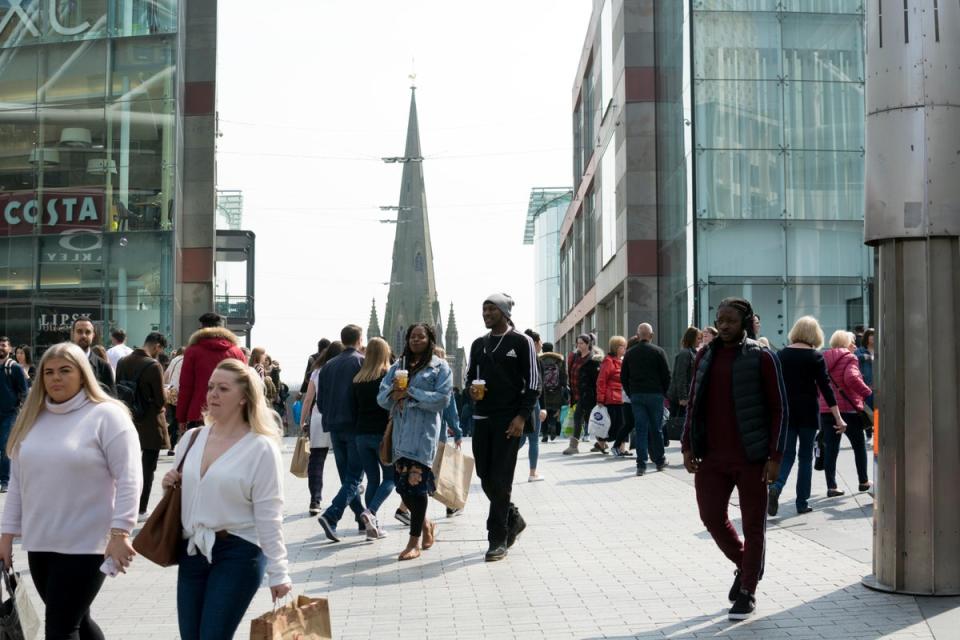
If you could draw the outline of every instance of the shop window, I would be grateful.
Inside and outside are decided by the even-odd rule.
[[[5,298],[27,295],[33,289],[34,277],[34,237],[6,238],[0,237],[0,297]],[[0,196],[0,204],[4,200]]]

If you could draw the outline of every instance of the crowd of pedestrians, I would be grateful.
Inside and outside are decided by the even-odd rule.
[[[435,545],[441,527],[427,515],[428,499],[437,489],[434,465],[439,447],[450,440],[458,451],[467,435],[482,490],[489,502],[486,561],[503,560],[528,526],[512,493],[519,452],[527,446],[528,482],[543,481],[539,448],[569,434],[564,456],[583,455],[582,446],[592,439],[590,454],[635,460],[637,477],[666,468],[670,440],[679,440],[684,468],[694,474],[699,517],[723,554],[736,566],[729,617],[742,620],[753,613],[765,552],[766,517],[778,515],[780,496],[796,467],[796,513],[808,513],[815,456],[822,465],[830,497],[843,495],[836,481],[836,464],[843,433],[852,445],[861,492],[870,490],[865,442],[870,438],[875,332],[836,331],[823,352],[824,334],[815,317],[797,319],[785,348],[775,351],[757,335],[761,324],[748,301],[732,297],[719,303],[714,326],[686,329],[671,366],[649,323],[641,323],[633,336],[610,335],[603,351],[594,333],[579,334],[571,354],[558,353],[534,331],[514,328],[512,297],[496,292],[482,301],[481,314],[487,332],[470,344],[464,380],[456,380],[430,324],[410,324],[398,354],[380,337],[366,341],[359,325],[344,326],[337,340],[320,339],[304,373],[295,425],[309,442],[307,511],[318,519],[318,534],[338,543],[352,526],[371,543],[387,538],[383,506],[394,491],[401,499],[394,515],[409,531],[396,557],[412,561]],[[9,492],[0,524],[0,559],[8,569],[13,563],[13,540],[18,537],[46,610],[47,638],[103,638],[89,611],[107,573],[128,571],[135,554],[129,539],[149,516],[150,491],[162,452],[175,457],[161,484],[183,488],[182,535],[176,599],[182,638],[231,638],[265,574],[274,599],[291,590],[282,525],[284,509],[281,440],[288,411],[279,365],[262,347],[246,351],[217,314],[207,313],[187,344],[167,357],[168,339],[155,331],[131,348],[122,328],[110,331],[111,348],[99,356],[96,324],[83,316],[73,323],[69,341],[46,349],[35,368],[30,349],[0,336],[0,491]],[[743,538],[730,522],[727,509],[734,488],[738,491]],[[331,448],[339,483],[324,494],[324,467]]]
[[[0,490],[7,494],[0,524],[0,558],[6,571],[14,565],[13,542],[19,538],[32,579],[46,608],[44,638],[104,638],[89,610],[107,576],[128,571],[136,555],[131,540],[138,524],[147,521],[151,489],[160,455],[165,449],[184,472],[169,471],[161,482],[165,489],[176,483],[182,488],[182,537],[178,562],[177,605],[180,636],[185,639],[232,638],[265,574],[275,600],[291,589],[282,530],[284,505],[280,439],[282,422],[265,394],[275,364],[261,358],[251,363],[217,314],[207,313],[187,347],[166,358],[167,337],[154,331],[145,336],[140,347],[129,347],[123,329],[111,330],[111,349],[100,347],[95,323],[85,316],[74,320],[68,341],[47,348],[35,369],[29,347],[12,348],[9,338],[0,337]]]

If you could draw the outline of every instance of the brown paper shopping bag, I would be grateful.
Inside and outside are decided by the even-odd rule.
[[[290,468],[290,472],[297,477],[302,478],[306,478],[310,453],[310,441],[308,436],[300,436],[297,440],[294,450]]]
[[[332,640],[332,634],[328,601],[324,598],[312,598],[300,595],[295,601],[265,614],[251,621],[250,640]]]
[[[463,509],[467,499],[474,469],[474,460],[451,444],[440,443],[434,462],[433,469],[436,480],[436,490],[433,497],[450,509]]]

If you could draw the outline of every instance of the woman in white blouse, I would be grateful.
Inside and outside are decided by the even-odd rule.
[[[262,386],[254,371],[235,358],[222,361],[210,377],[206,399],[208,425],[186,432],[177,445],[174,467],[162,480],[165,488],[180,480],[182,489],[181,513],[184,543],[180,556],[177,592],[179,628],[183,640],[232,639],[266,572],[274,601],[292,590],[282,529],[284,503],[279,433],[265,403]],[[174,470],[185,456],[182,477]]]
[[[79,638],[102,639],[104,634],[90,616],[90,607],[106,578],[100,567],[125,573],[135,554],[128,537],[135,524],[142,481],[139,439],[126,407],[103,392],[82,349],[68,342],[49,347],[40,363],[38,376],[12,430],[7,447],[12,463],[9,490],[0,526],[0,556],[5,568],[11,567],[13,538],[20,537],[34,583],[46,606],[45,637],[51,640]]]

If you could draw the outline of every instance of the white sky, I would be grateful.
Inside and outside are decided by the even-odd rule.
[[[375,297],[382,324],[395,226],[376,221],[397,214],[379,211],[378,205],[397,205],[402,168],[380,162],[380,156],[403,155],[409,100],[409,74],[415,68],[419,120],[438,294],[445,324],[450,303],[454,302],[461,344],[465,346],[484,331],[479,309],[485,296],[494,291],[508,291],[517,301],[514,318],[519,329],[533,325],[533,248],[521,244],[530,188],[568,186],[571,182],[572,86],[591,11],[591,0],[489,0],[480,4],[443,0],[285,0],[270,3],[236,0],[219,3],[218,90],[221,137],[218,149],[218,187],[244,191],[244,226],[257,234],[256,322],[252,340],[282,362],[285,380],[296,380],[320,336],[336,340],[343,325],[352,322],[367,327],[371,298]]]

